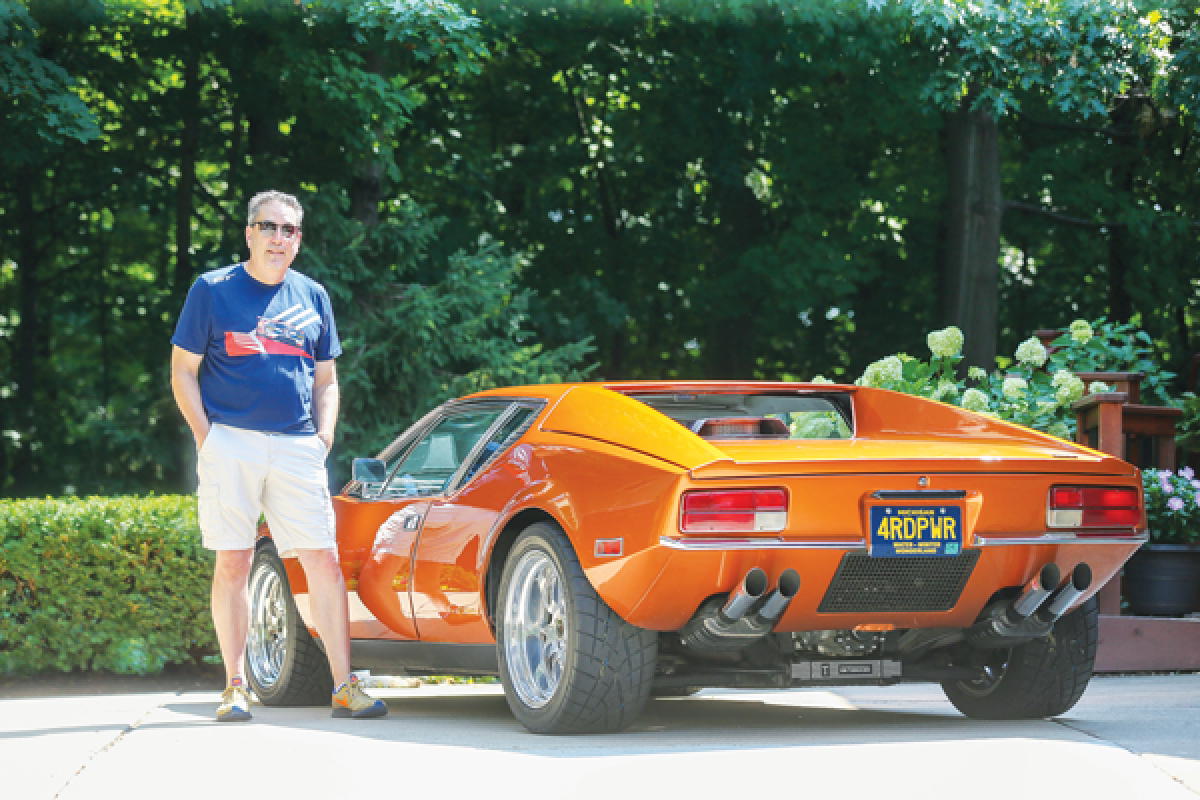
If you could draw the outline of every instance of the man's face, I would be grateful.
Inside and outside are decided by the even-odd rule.
[[[258,265],[274,270],[282,270],[289,267],[297,254],[302,234],[299,229],[299,216],[295,210],[276,202],[269,202],[260,207],[254,223],[246,228],[246,237],[251,259]],[[274,230],[262,230],[260,224],[266,222],[274,223]],[[284,225],[296,230],[291,237],[287,237]]]

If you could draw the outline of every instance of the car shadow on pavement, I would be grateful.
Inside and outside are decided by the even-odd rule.
[[[652,700],[632,728],[617,734],[544,736],[528,733],[513,717],[502,694],[466,696],[386,697],[390,716],[375,720],[331,719],[326,709],[253,706],[254,719],[248,724],[324,732],[412,744],[460,746],[477,750],[518,751],[565,757],[626,751],[647,753],[783,747],[896,742],[915,738],[964,741],[1013,738],[1060,740],[1078,739],[1080,734],[1049,721],[988,722],[965,719],[952,711],[872,710],[805,703],[806,697],[723,696]],[[149,730],[161,725],[178,725],[189,717],[198,723],[212,719],[214,702],[184,696],[161,707],[169,716],[147,720],[140,728]]]

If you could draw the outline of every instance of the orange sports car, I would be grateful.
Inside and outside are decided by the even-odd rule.
[[[441,405],[395,439],[377,458],[355,459],[353,479],[335,499],[339,554],[349,593],[353,664],[391,674],[499,675],[516,719],[538,733],[617,731],[631,724],[651,696],[688,694],[702,687],[774,688],[937,681],[955,706],[973,718],[1021,718],[1060,715],[1076,704],[1091,677],[1097,644],[1097,606],[1093,596],[1147,537],[1138,470],[1121,460],[1038,432],[929,400],[856,386],[787,383],[661,382],[525,386],[483,392]],[[328,703],[329,668],[310,624],[305,577],[296,561],[276,552],[264,528],[251,578],[252,625],[247,659],[251,684],[264,704]]]

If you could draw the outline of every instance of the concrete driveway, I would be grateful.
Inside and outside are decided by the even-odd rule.
[[[211,718],[219,694],[205,691],[0,699],[0,796],[14,800],[122,798],[461,798],[796,797],[868,797],[874,800],[1038,797],[1196,799],[1200,792],[1200,674],[1167,676],[1097,677],[1076,709],[1056,721],[978,722],[961,718],[934,685],[769,692],[709,691],[691,698],[655,700],[631,731],[611,736],[542,737],[529,734],[512,719],[498,686],[440,686],[372,691],[387,698],[391,714],[385,720],[332,720],[326,709],[254,707],[253,722],[218,726]]]

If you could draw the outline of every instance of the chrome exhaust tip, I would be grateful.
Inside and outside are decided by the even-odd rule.
[[[799,590],[801,582],[798,574],[794,569],[788,568],[780,575],[778,587],[771,592],[757,616],[765,622],[772,624],[781,617],[793,598]]]
[[[729,599],[719,613],[729,622],[739,620],[763,595],[767,591],[768,580],[765,571],[758,567],[753,567],[746,574],[738,586],[731,594]]]
[[[1052,562],[1047,562],[1041,569],[1025,586],[1021,594],[1010,607],[1010,614],[1014,621],[1027,618],[1037,611],[1046,599],[1060,582],[1061,574],[1057,565]]]
[[[1093,574],[1089,565],[1085,563],[1078,563],[1072,572],[1070,580],[1049,601],[1041,613],[1051,620],[1056,620],[1064,614],[1092,584]]]

